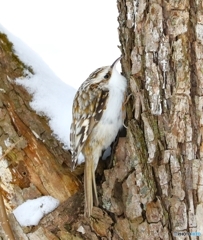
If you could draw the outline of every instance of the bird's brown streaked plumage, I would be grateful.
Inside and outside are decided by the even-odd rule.
[[[70,137],[73,166],[73,169],[78,163],[78,155],[82,152],[85,158],[84,182],[85,196],[85,215],[89,217],[91,215],[93,204],[93,196],[95,200],[95,205],[98,205],[98,201],[95,178],[95,171],[100,157],[103,150],[109,146],[116,136],[123,123],[123,105],[126,88],[126,79],[117,72],[115,66],[116,61],[110,66],[99,68],[93,72],[85,82],[81,86],[76,93],[73,104],[71,131]]]

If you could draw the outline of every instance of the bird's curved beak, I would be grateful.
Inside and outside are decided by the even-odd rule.
[[[112,65],[111,66],[112,69],[115,65],[116,67],[116,65],[118,62],[122,57],[123,56],[120,57],[114,61]]]

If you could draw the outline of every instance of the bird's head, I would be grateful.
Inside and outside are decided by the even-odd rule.
[[[99,68],[90,74],[89,78],[88,78],[92,85],[93,84],[97,84],[101,82],[101,81],[106,82],[108,82],[114,72],[115,70],[116,72],[116,66],[119,61],[122,58],[120,57],[114,61],[112,65],[108,66],[106,66]]]

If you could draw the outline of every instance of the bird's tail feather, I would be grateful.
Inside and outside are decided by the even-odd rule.
[[[94,193],[94,200],[95,206],[98,206],[99,204],[98,200],[97,191],[95,177],[95,171],[93,168],[93,176],[92,180],[93,184],[93,189],[92,189]]]
[[[84,178],[84,182],[85,200],[85,216],[90,217],[92,213],[93,203],[93,193],[94,191],[95,205],[98,205],[98,201],[96,185],[95,176],[94,164],[92,160],[93,159],[86,159],[85,165]]]

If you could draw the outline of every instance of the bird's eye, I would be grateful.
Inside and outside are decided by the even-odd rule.
[[[106,79],[108,79],[110,76],[110,74],[108,73],[103,77]]]

